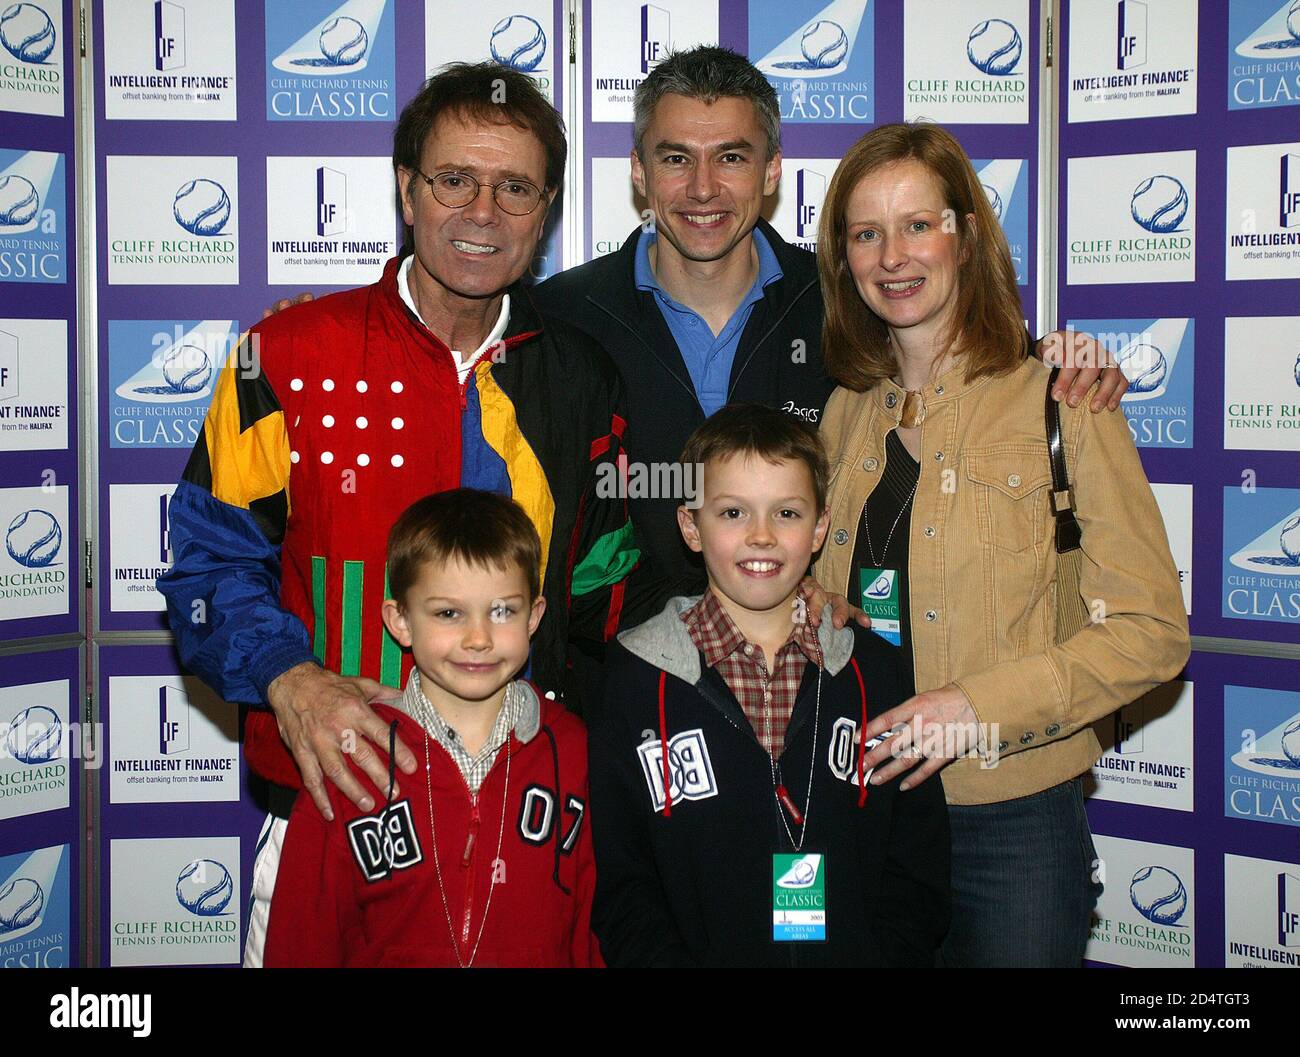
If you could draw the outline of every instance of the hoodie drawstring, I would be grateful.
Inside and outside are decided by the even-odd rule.
[[[398,726],[398,722],[395,718],[389,725],[388,754],[388,783],[385,806],[380,816],[381,832],[386,832],[386,824],[387,816],[391,808],[396,783],[395,744]],[[385,878],[390,877],[392,873],[391,843],[385,844],[386,859]]]
[[[667,818],[671,817],[671,802],[669,760],[669,753],[666,729],[665,698],[665,689],[667,673],[661,670],[658,687],[658,711],[661,746],[664,793],[665,798],[664,815]]]
[[[865,744],[866,740],[865,732],[868,721],[867,703],[863,678],[856,658],[851,657],[850,662],[855,674],[859,688],[861,707],[861,716],[860,737],[858,747],[857,772],[859,788],[858,807],[862,808],[865,804],[868,791],[864,773]]]
[[[552,879],[556,886],[566,895],[572,895],[571,890],[560,881],[561,834],[562,828],[559,817],[557,817],[554,829],[554,839],[555,843]],[[557,801],[561,794],[560,776],[557,741],[549,726],[543,723],[540,728],[546,736],[550,745],[553,762],[555,786]],[[557,816],[562,816],[561,805],[557,802],[556,808]]]

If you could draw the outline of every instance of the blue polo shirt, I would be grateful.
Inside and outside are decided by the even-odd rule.
[[[657,233],[646,231],[641,233],[636,251],[634,277],[637,288],[651,292],[680,350],[704,414],[709,417],[726,403],[731,372],[739,341],[755,305],[763,296],[763,288],[784,276],[769,243],[756,227],[752,234],[758,257],[758,273],[754,283],[719,334],[715,336],[706,321],[695,311],[669,297],[658,283],[650,264],[648,250],[657,238]]]

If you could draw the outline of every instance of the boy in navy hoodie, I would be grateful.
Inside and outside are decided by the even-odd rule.
[[[949,837],[946,805],[938,782],[900,792],[897,779],[872,787],[862,757],[877,742],[855,743],[870,718],[909,697],[895,647],[853,624],[836,631],[828,615],[812,628],[799,586],[827,531],[827,459],[814,431],[790,415],[755,405],[734,405],[717,412],[688,440],[683,467],[703,470],[697,509],[679,508],[679,524],[687,546],[703,555],[710,587],[700,598],[673,598],[659,616],[621,635],[610,653],[603,702],[590,724],[590,777],[597,880],[592,922],[610,966],[931,966],[949,916]]]

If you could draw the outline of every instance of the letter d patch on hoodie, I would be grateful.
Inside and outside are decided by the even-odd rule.
[[[409,799],[392,804],[375,815],[358,818],[347,824],[348,837],[355,858],[367,882],[376,882],[387,878],[393,870],[408,868],[421,862],[423,857],[413,823]]]
[[[669,793],[674,804],[684,800],[699,800],[718,795],[718,787],[702,729],[698,728],[679,733],[668,740],[668,781]],[[655,812],[662,811],[665,806],[665,780],[663,756],[663,743],[657,738],[651,738],[639,745],[637,750]]]

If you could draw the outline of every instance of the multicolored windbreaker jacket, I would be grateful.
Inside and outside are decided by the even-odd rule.
[[[208,416],[169,508],[173,569],[159,580],[181,660],[228,701],[264,706],[269,684],[289,667],[314,658],[330,670],[403,686],[411,662],[381,624],[387,533],[399,514],[417,498],[461,485],[510,495],[527,510],[541,536],[546,615],[533,641],[530,675],[543,689],[562,691],[569,632],[602,641],[618,630],[625,578],[638,561],[624,498],[608,486],[622,454],[622,390],[618,373],[597,343],[569,325],[539,314],[526,287],[512,286],[510,320],[502,345],[481,359],[461,386],[449,350],[414,317],[397,293],[395,257],[378,282],[283,311],[252,327],[219,375]],[[255,707],[246,718],[245,751],[254,771],[282,785],[298,786],[298,773],[268,709]]]

